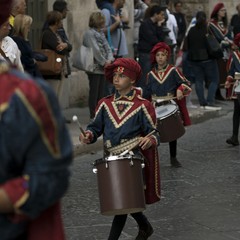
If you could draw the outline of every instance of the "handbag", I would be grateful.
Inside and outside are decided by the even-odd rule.
[[[206,35],[207,50],[210,57],[214,59],[219,59],[223,57],[223,52],[219,43],[217,40],[212,34],[208,33]]]
[[[92,48],[86,47],[83,45],[81,45],[77,50],[74,55],[73,58],[73,62],[72,66],[80,70],[88,72],[93,72],[94,70],[94,59],[93,52]]]
[[[47,61],[37,61],[37,63],[39,70],[43,76],[47,76],[49,75],[53,76],[60,75],[62,71],[63,67],[63,58],[64,56],[59,54],[52,50],[48,49],[38,49],[37,52],[46,56],[47,57]]]

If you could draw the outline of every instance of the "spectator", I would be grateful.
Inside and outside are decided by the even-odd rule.
[[[105,93],[105,82],[104,71],[103,67],[108,65],[114,60],[113,55],[111,49],[103,32],[103,28],[105,27],[105,19],[104,15],[100,12],[95,12],[90,15],[89,22],[89,27],[90,29],[86,31],[83,37],[83,46],[89,47],[93,49],[94,59],[96,66],[93,72],[87,72],[88,77],[89,81],[89,97],[88,101],[90,113],[90,120],[92,121],[95,115],[95,109],[99,100],[104,97]]]
[[[230,54],[230,50],[232,42],[229,38],[229,34],[227,16],[227,12],[225,7],[223,3],[217,3],[214,8],[211,14],[211,19],[209,25],[209,31],[214,35],[221,45],[223,52],[223,58],[218,59],[217,64],[218,62],[219,76],[219,84],[223,84],[224,84],[227,76],[227,70],[226,72],[227,62],[228,61]],[[221,85],[219,85],[217,89],[215,99],[221,101],[225,100],[221,93],[220,86]]]
[[[15,16],[17,16],[19,14],[25,14],[26,8],[27,8],[26,3],[26,1],[24,0],[13,0],[12,5],[11,13],[10,16],[9,21],[11,28],[9,34],[9,36],[12,36],[14,32],[14,20]]]
[[[154,45],[160,41],[164,41],[165,35],[165,34],[162,30],[162,24],[164,23],[165,19],[165,8],[161,7],[158,5],[153,5],[148,8],[146,12],[146,16],[147,16],[141,24],[139,30],[139,40],[138,44],[139,58],[139,63],[141,67],[143,72],[141,77],[137,84],[138,87],[145,88],[146,84],[147,73],[151,70],[150,52]]]
[[[177,43],[178,49],[179,49],[181,45],[185,35],[187,27],[186,19],[184,14],[182,12],[182,2],[180,1],[176,1],[174,4],[174,6],[175,12],[173,13],[176,19],[178,28],[177,37]]]
[[[188,58],[191,62],[191,66],[195,77],[195,86],[198,99],[199,103],[201,107],[207,110],[219,110],[222,108],[215,105],[215,94],[218,86],[219,80],[219,76],[217,62],[215,59],[211,59],[208,53],[206,44],[207,24],[206,13],[202,11],[199,11],[196,16],[196,25],[190,28],[189,32],[186,38],[186,42],[188,55],[187,54]],[[209,82],[208,90],[207,99],[205,98],[204,93],[204,89],[205,76]]]
[[[168,34],[171,41],[169,42],[164,41],[170,46],[171,50],[171,54],[169,62],[172,64],[176,63],[175,62],[175,56],[177,40],[176,41],[178,31],[178,27],[177,22],[175,17],[169,10],[169,5],[170,1],[168,0],[166,0],[167,7],[166,12],[167,16],[166,23],[166,27],[170,30]]]
[[[20,51],[18,48],[17,44],[14,42],[12,38],[7,35],[9,35],[10,27],[9,20],[6,20],[0,27],[0,59],[7,61],[12,64],[16,66],[20,71],[24,71],[21,61],[20,57],[21,55]]]
[[[57,31],[61,38],[64,43],[67,43],[67,48],[68,52],[66,55],[67,73],[65,77],[68,77],[71,73],[71,68],[69,63],[69,59],[70,53],[72,50],[72,44],[70,43],[65,30],[62,23],[62,25]],[[53,3],[53,11],[57,11],[61,13],[62,15],[62,19],[65,19],[67,16],[68,11],[69,11],[67,6],[67,2],[63,0],[58,0]],[[43,31],[48,28],[48,24],[46,21],[43,27]]]
[[[239,83],[240,75],[239,77],[240,69],[240,51],[239,53],[240,45],[240,33],[239,33],[235,35],[234,39],[235,49],[232,54],[232,55],[229,60],[228,69],[228,75],[225,84],[225,88],[227,88],[229,93],[229,98],[233,100],[234,102],[234,108],[232,122],[232,136],[226,140],[227,143],[234,146],[238,146],[239,145],[238,134],[239,136],[240,115],[240,103],[237,98],[236,93],[234,93],[235,87],[237,87]]]
[[[240,4],[239,4],[236,6],[237,14],[234,14],[231,19],[230,24],[231,27],[233,32],[234,37],[237,33],[240,33]]]
[[[39,71],[38,67],[34,58],[34,54],[30,43],[28,39],[28,35],[32,24],[32,17],[31,17],[27,15],[18,14],[15,18],[14,25],[14,30],[15,28],[14,34],[11,38],[17,43],[18,47],[21,52],[21,61],[23,65],[25,71],[35,77],[42,77],[41,73]]]
[[[112,0],[114,1],[109,1],[114,11],[114,15],[113,13],[112,15],[108,7],[107,9],[105,4],[102,9],[103,10],[101,10],[104,15],[106,19],[106,28],[105,32],[108,37],[108,40],[110,45],[114,50],[114,57],[117,58],[125,56],[128,54],[127,42],[126,41],[125,33],[123,29],[123,23],[121,17],[121,10],[124,6],[125,0]]]
[[[138,43],[139,33],[139,28],[144,17],[146,9],[148,8],[148,5],[146,4],[141,0],[135,0],[134,3],[134,58],[138,61],[139,59],[137,47]]]
[[[61,74],[54,76],[45,76],[43,77],[47,80],[54,90],[62,107],[65,107],[64,100],[65,91],[68,91],[68,79],[67,81],[66,77],[68,74],[66,59],[68,57],[69,51],[69,44],[63,41],[61,37],[58,32],[58,29],[62,27],[62,15],[60,12],[56,11],[52,11],[47,13],[47,20],[48,28],[43,31],[42,37],[42,41],[41,45],[42,49],[49,49],[54,51],[58,53],[59,54],[63,55],[63,66]]]
[[[68,188],[69,178],[70,173],[69,169],[72,159],[72,147],[55,95],[45,82],[39,78],[34,81],[30,78],[17,70],[12,68],[5,62],[0,59],[0,97],[1,112],[0,125],[0,153],[1,157],[0,186],[0,226],[1,240],[17,239],[32,240],[42,239],[47,240],[65,240],[60,207],[60,200]],[[5,23],[9,15],[11,0],[0,0],[0,26]]]

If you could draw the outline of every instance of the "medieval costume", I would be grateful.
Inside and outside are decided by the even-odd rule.
[[[168,45],[163,42],[160,42],[154,46],[151,52],[151,61],[154,66],[151,72],[148,74],[146,90],[143,94],[144,97],[151,100],[153,97],[159,98],[163,97],[163,100],[166,96],[169,97],[175,97],[178,89],[183,93],[184,98],[180,100],[175,100],[178,106],[181,113],[182,119],[185,126],[191,125],[191,123],[186,105],[186,101],[185,96],[191,92],[190,84],[187,80],[177,68],[170,64],[166,61],[165,67],[162,69],[158,69],[158,65],[156,61],[156,54],[160,51],[164,52],[167,56],[169,58],[171,51]],[[175,167],[181,167],[181,165],[176,158],[177,150],[177,140],[169,143],[170,149],[171,165]]]
[[[103,134],[105,156],[112,155],[118,155],[129,149],[138,142],[140,138],[145,136],[152,132],[156,127],[156,120],[155,111],[151,103],[147,100],[141,97],[141,91],[132,86],[129,92],[124,96],[120,95],[118,91],[113,95],[106,97],[99,101],[96,111],[95,117],[93,122],[87,126],[86,133],[89,133],[90,143],[95,142],[100,135]],[[146,182],[145,193],[145,197],[146,203],[150,204],[160,200],[160,177],[159,162],[157,148],[159,141],[159,135],[155,132],[148,137],[152,143],[152,147],[143,151],[142,151],[137,147],[132,150],[134,155],[143,154],[146,160],[144,171],[144,178]],[[120,58],[105,68],[105,73],[106,79],[113,83],[114,73],[122,74],[136,81],[139,79],[141,73],[141,69],[138,63],[134,59]],[[146,239],[152,234],[153,230],[150,224],[142,213],[143,212],[130,213],[137,222],[139,226],[139,233],[137,239]],[[110,233],[109,240],[118,239],[124,226],[127,217],[126,213],[125,215],[116,215],[114,218],[112,228]],[[139,238],[143,236],[147,238]]]
[[[4,190],[14,207],[14,212],[10,213],[4,213],[0,212],[0,231],[2,240],[16,239],[33,240],[65,240],[64,234],[59,201],[60,197],[66,192],[70,173],[69,168],[72,157],[72,148],[70,139],[56,98],[52,90],[48,87],[47,83],[40,79],[32,80],[29,75],[24,74],[15,69],[9,70],[9,66],[4,62],[0,62],[0,157],[1,161],[0,180],[0,188]]]
[[[237,86],[239,85],[240,79],[240,50],[239,52],[240,44],[240,33],[238,33],[234,38],[234,43],[237,47],[238,48],[234,51],[229,59],[228,66],[228,75],[226,81],[225,86],[227,89],[227,94],[228,98],[233,100],[234,102],[234,106],[233,117],[232,122],[233,120],[233,129],[232,136],[226,140],[227,143],[232,145],[235,146],[239,145],[238,134],[239,134],[240,116],[240,104],[234,91]]]

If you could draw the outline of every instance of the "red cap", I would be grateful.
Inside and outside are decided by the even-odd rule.
[[[10,15],[11,10],[12,0],[0,0],[0,26],[7,20]]]
[[[210,17],[213,18],[216,16],[220,9],[221,9],[225,7],[223,3],[217,3],[214,8],[212,12]]]
[[[141,69],[140,65],[133,59],[129,58],[117,58],[112,64],[108,65],[104,68],[105,74],[106,79],[111,82],[113,82],[113,74],[116,72],[122,73],[131,79],[136,81],[137,82],[140,78],[142,72]]]
[[[156,57],[155,57],[157,52],[161,51],[166,53],[167,54],[167,58],[169,59],[171,52],[171,50],[169,46],[164,42],[160,42],[158,43],[152,48],[151,53],[151,62],[152,64],[156,63]]]

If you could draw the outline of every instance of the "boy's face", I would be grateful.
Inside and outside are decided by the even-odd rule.
[[[166,65],[168,60],[168,56],[165,52],[161,51],[159,51],[157,52],[155,58],[156,56],[156,61],[158,65],[162,66]]]
[[[126,93],[131,90],[132,87],[135,81],[136,80],[133,80],[128,77],[122,73],[115,72],[113,76],[113,84],[115,88],[118,92],[126,92]]]

